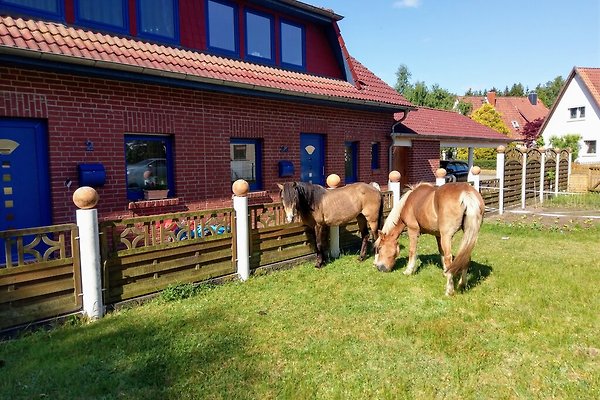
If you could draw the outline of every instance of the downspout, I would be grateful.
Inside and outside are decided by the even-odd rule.
[[[396,121],[392,126],[390,135],[392,139],[392,143],[389,148],[388,151],[388,171],[391,172],[392,170],[393,157],[394,137],[395,130],[396,126],[403,122],[407,117],[410,110],[406,109],[404,110],[403,111],[403,115],[400,120]]]

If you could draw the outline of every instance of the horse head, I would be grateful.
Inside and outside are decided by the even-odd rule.
[[[393,268],[397,257],[400,252],[400,249],[396,238],[392,235],[383,233],[382,231],[378,231],[378,237],[374,245],[375,251],[374,265],[380,272],[390,272]]]
[[[283,205],[286,216],[286,221],[289,223],[293,222],[293,221],[296,216],[298,208],[298,186],[296,182],[287,182],[282,185],[278,183],[277,184],[280,190],[280,195]]]

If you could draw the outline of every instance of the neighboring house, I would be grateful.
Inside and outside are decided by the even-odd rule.
[[[560,137],[570,134],[581,135],[579,155],[576,161],[580,163],[600,163],[600,154],[598,147],[600,140],[600,68],[574,67],[564,85],[548,117],[540,129],[540,134],[543,138],[546,145],[550,145],[550,137],[555,136]]]
[[[398,122],[395,126],[392,135],[394,140],[393,147],[393,169],[399,170],[404,177],[402,184],[418,182],[422,180],[428,181],[432,179],[431,170],[435,171],[439,166],[440,147],[463,147],[469,149],[469,166],[473,166],[473,148],[497,148],[500,144],[505,146],[512,140],[508,137],[457,112],[421,107],[409,113],[406,119],[402,120],[402,115],[397,115]],[[414,164],[422,165],[421,169],[408,168]]]
[[[526,124],[540,118],[545,118],[548,114],[549,110],[538,98],[536,93],[531,93],[526,97],[517,97],[511,96],[505,97],[496,95],[496,92],[490,91],[484,96],[462,96],[458,97],[457,101],[461,101],[472,105],[472,111],[479,109],[482,105],[487,103],[492,105],[496,111],[500,113],[505,126],[510,130],[509,136],[511,139],[518,140],[522,139],[522,130]]]
[[[324,184],[327,174],[338,173],[346,183],[358,180],[387,182],[392,127],[395,113],[405,114],[415,107],[348,54],[336,22],[343,18],[331,11],[293,0],[182,0],[162,1],[0,0],[0,142],[3,178],[1,230],[74,221],[73,191],[84,184],[96,187],[100,197],[98,208],[101,219],[231,206],[231,181],[242,177],[251,183],[252,200],[278,197],[277,181],[301,180]],[[142,200],[146,189],[165,189],[168,198],[154,201]],[[409,165],[415,175],[423,164]],[[426,150],[432,143],[421,143]],[[432,153],[438,155],[437,142]]]

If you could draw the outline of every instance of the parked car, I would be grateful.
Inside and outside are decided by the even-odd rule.
[[[446,182],[466,182],[468,178],[469,171],[469,167],[467,162],[456,160],[440,160],[440,167],[445,169],[447,173],[446,178]]]

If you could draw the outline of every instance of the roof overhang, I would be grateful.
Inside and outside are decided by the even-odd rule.
[[[0,46],[0,62],[4,61],[21,66],[56,71],[64,73],[98,77],[121,80],[188,88],[282,100],[313,103],[339,107],[358,109],[380,112],[398,112],[408,110],[409,106],[343,97],[339,97],[310,93],[293,91],[200,76],[132,65],[43,52],[34,50],[4,46]]]
[[[276,10],[284,12],[287,14],[293,15],[318,22],[330,23],[333,20],[338,21],[344,18],[344,17],[330,10],[324,8],[318,7],[296,0],[249,0],[253,3],[257,4]]]
[[[514,140],[507,137],[505,140],[499,139],[494,139],[453,136],[434,134],[399,133],[392,133],[391,136],[392,137],[394,146],[408,147],[412,146],[412,140],[427,141],[437,141],[440,143],[440,147],[462,147],[485,148],[495,148],[501,145],[505,146]]]

